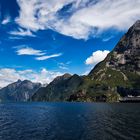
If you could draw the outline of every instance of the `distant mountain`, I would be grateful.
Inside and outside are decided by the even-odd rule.
[[[50,84],[45,87],[40,88],[37,92],[33,95],[32,100],[37,101],[65,101],[69,98],[71,94],[74,94],[77,89],[78,85],[79,87],[83,80],[80,76],[79,76],[75,74],[76,75],[64,74],[63,76],[59,76],[54,79]]]
[[[42,84],[42,87],[46,87],[48,84],[47,82],[46,84]]]
[[[41,86],[41,84],[39,83],[32,83],[31,81],[25,80],[24,81],[18,80],[17,82],[10,84],[7,86],[1,89],[0,90],[0,101],[25,101],[29,100],[29,99]]]
[[[121,39],[116,46],[107,56],[104,60],[95,66],[87,76],[81,77],[77,75],[73,75],[73,76],[67,74],[57,78],[46,87],[44,88],[39,89],[34,95],[32,99],[34,101],[89,101],[106,101],[110,102],[114,101],[118,101],[120,96],[128,95],[131,94],[136,95],[140,95],[140,21],[137,21],[128,31]]]

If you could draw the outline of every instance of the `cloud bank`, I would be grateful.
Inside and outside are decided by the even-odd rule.
[[[27,29],[27,30],[36,32],[37,30],[51,29],[65,35],[70,36],[77,39],[86,39],[91,36],[95,36],[100,34],[106,30],[113,28],[119,31],[125,30],[129,28],[134,22],[140,18],[140,0],[97,0],[92,0],[94,1],[88,0],[34,0],[17,0],[17,2],[20,8],[19,15],[20,16],[16,18],[16,23],[23,28]]]
[[[32,69],[23,70],[19,70],[8,68],[1,68],[0,71],[0,87],[4,87],[11,83],[12,83],[18,80],[19,79],[24,80],[28,79],[26,80],[31,80],[33,82],[39,82],[43,84],[49,83],[50,82],[57,76],[59,76],[63,74],[59,72],[49,71],[47,69],[43,68],[39,71],[31,70]]]

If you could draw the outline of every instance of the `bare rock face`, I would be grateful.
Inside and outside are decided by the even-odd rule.
[[[105,59],[105,60],[96,65],[94,69],[91,71],[89,75],[88,75],[91,80],[94,81],[93,84],[94,85],[98,83],[101,87],[106,86],[108,87],[107,93],[108,91],[108,93],[113,91],[115,93],[119,93],[123,91],[125,91],[130,94],[130,92],[135,91],[140,91],[140,21],[137,21],[120,40],[116,46],[108,55]],[[100,93],[103,93],[105,91],[100,91]],[[90,86],[87,87],[90,89]],[[95,91],[95,88],[92,90]]]
[[[0,90],[0,100],[3,101],[28,101],[31,97],[41,86],[41,84],[39,83],[32,83],[31,81],[25,80],[24,81],[18,80],[17,82],[10,84],[7,86],[1,89]]]
[[[109,57],[106,63],[107,63],[109,67],[115,68],[121,70],[127,70],[127,71],[140,73],[140,21],[137,21],[128,31],[122,38],[115,48],[114,49],[112,53]]]
[[[124,78],[122,79],[130,79],[127,77],[129,73],[135,75],[140,75],[140,21],[138,20],[128,31],[121,39],[111,53],[106,57],[104,61],[98,64],[97,65],[90,73],[89,76],[92,76],[94,80],[99,79],[104,77],[107,76],[107,71],[110,70],[110,71],[113,70],[118,71]],[[110,78],[112,77],[110,72]],[[100,76],[101,74],[103,77]],[[99,78],[96,78],[97,77]]]

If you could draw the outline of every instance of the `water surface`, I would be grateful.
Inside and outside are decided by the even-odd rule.
[[[0,103],[0,140],[140,140],[140,104],[122,104],[116,103],[112,104],[102,103]]]

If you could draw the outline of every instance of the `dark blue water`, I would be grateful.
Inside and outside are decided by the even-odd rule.
[[[116,103],[118,104],[96,103],[4,103],[0,105],[0,140],[140,140],[140,104],[122,104]]]

